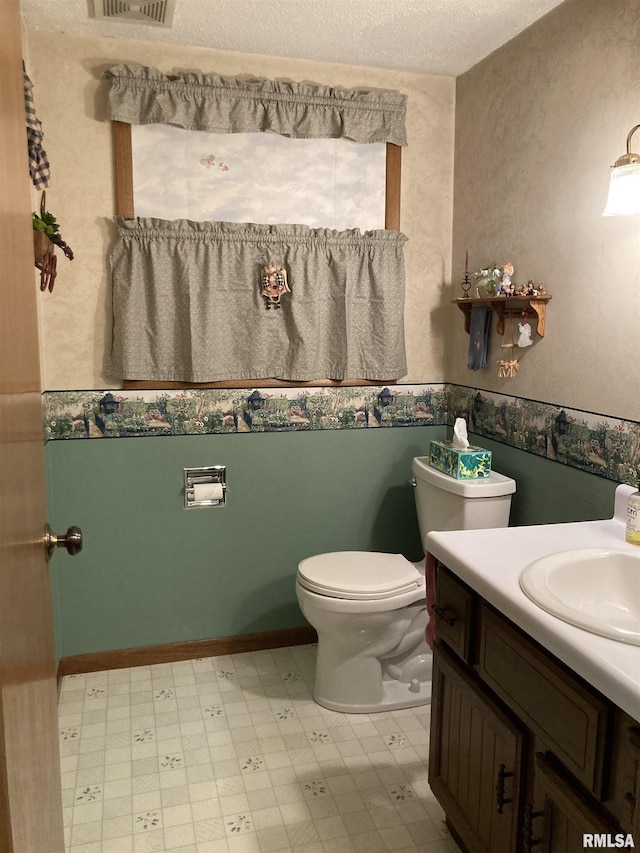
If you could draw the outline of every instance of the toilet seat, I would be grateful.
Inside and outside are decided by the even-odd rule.
[[[298,580],[302,587],[317,594],[333,598],[353,600],[382,600],[392,598],[405,593],[418,590],[424,586],[424,578],[412,563],[399,554],[376,552],[345,551],[321,554],[302,560],[298,568]]]

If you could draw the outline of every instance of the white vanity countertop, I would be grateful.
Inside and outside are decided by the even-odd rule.
[[[464,531],[432,532],[427,537],[427,550],[498,610],[633,718],[640,722],[640,647],[601,637],[569,624],[546,612],[531,601],[521,589],[519,580],[522,570],[532,561],[552,553],[577,549],[596,548],[637,551],[637,546],[625,544],[625,522],[627,497],[635,489],[631,487],[621,486],[616,490],[615,516],[611,519],[599,521]]]

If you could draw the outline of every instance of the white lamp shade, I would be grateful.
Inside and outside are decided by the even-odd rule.
[[[627,215],[640,213],[640,162],[612,168],[608,198],[603,216]]]

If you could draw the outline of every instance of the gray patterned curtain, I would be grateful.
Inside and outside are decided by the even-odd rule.
[[[297,225],[267,225],[138,219],[118,221],[119,237],[111,256],[114,293],[114,335],[109,372],[128,379],[204,382],[273,378],[292,381],[362,379],[384,381],[406,375],[403,316],[404,300],[403,234],[393,231],[336,231]],[[279,309],[267,308],[269,301],[262,295],[261,270],[269,264],[286,270],[289,290],[282,293]]]
[[[298,225],[267,225],[139,219],[118,221],[119,239],[112,253],[114,327],[109,372],[128,380],[203,382],[273,378],[292,381],[360,379],[385,382],[406,375],[403,314],[404,300],[404,234],[392,231],[335,231]],[[343,138],[362,143],[383,142],[406,145],[406,95],[384,90],[348,90],[311,84],[188,73],[172,79],[159,71],[137,65],[118,65],[105,72],[110,81],[108,119],[133,124],[162,123],[215,133],[274,132],[293,138]],[[286,284],[277,300],[270,302],[260,272],[271,264]]]
[[[188,73],[174,79],[155,69],[135,64],[122,64],[110,68],[105,75],[110,81],[108,119],[131,124],[159,123],[176,125],[187,129],[220,133],[275,132],[291,138],[343,138],[362,143],[387,142],[402,146],[407,144],[405,122],[407,96],[391,90],[343,89],[309,83]]]

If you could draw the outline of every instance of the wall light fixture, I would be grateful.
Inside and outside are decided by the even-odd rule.
[[[628,135],[626,145],[626,154],[617,159],[612,167],[608,199],[602,216],[628,215],[640,213],[640,155],[630,152],[631,136],[640,128],[640,123],[632,128]]]

